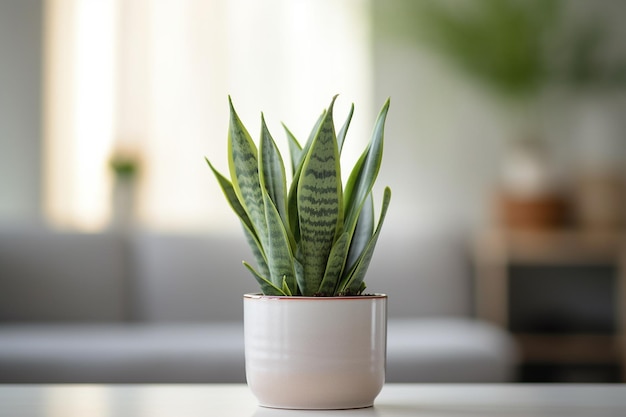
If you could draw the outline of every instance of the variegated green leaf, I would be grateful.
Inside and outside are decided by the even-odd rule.
[[[285,279],[293,294],[296,292],[296,280],[293,262],[293,257],[290,242],[282,220],[277,210],[266,191],[263,192],[265,205],[266,221],[268,228],[268,244],[266,247],[268,264],[271,276],[270,280],[276,287],[281,287]]]
[[[262,121],[259,158],[260,182],[267,192],[270,198],[274,204],[284,224],[288,224],[286,203],[287,195],[286,178],[284,164],[279,150],[268,129],[262,114]]]
[[[294,268],[296,276],[296,280],[298,285],[298,290],[299,290],[298,294],[293,295],[302,295],[302,289],[306,288],[306,283],[304,273],[304,268],[302,262],[298,259],[301,259],[301,253],[298,248],[295,255],[293,260],[294,262]]]
[[[241,205],[237,197],[233,187],[230,181],[215,169],[208,159],[204,158],[216,177],[232,209],[239,217],[249,246],[255,258],[257,264],[264,276],[270,276],[265,254],[247,214]]]
[[[245,210],[241,204],[238,198],[231,182],[227,178],[217,171],[206,157],[205,160],[214,174],[229,204],[233,210],[240,219],[254,234],[253,230],[253,226]]]
[[[308,153],[311,146],[314,140],[317,135],[319,130],[322,123],[325,120],[327,113],[332,110],[330,109],[323,111],[317,119],[313,127],[310,132],[306,142],[303,148],[304,154]],[[301,163],[304,161],[302,157]]]
[[[379,171],[382,159],[384,136],[384,128],[390,102],[391,101],[387,100],[380,112],[375,125],[371,140],[367,147],[355,165],[350,175],[346,185],[345,196],[345,224],[346,230],[353,230],[356,225],[357,218],[367,196],[370,193]]]
[[[297,195],[297,203],[306,287],[303,295],[312,295],[319,287],[323,278],[328,257],[334,242],[341,232],[342,218],[342,188],[339,155],[332,116],[332,110],[335,99],[334,97],[325,116],[304,161],[298,184]]]
[[[271,276],[270,271],[268,266],[267,257],[265,253],[264,249],[258,239],[253,233],[247,226],[246,224],[242,222],[243,230],[248,244],[252,252],[261,275],[267,279]]]
[[[310,133],[306,143],[300,154],[298,160],[293,159],[292,163],[295,168],[288,196],[288,204],[289,226],[296,242],[300,242],[300,230],[297,203],[297,195],[298,185],[301,174],[304,158],[309,151],[314,139],[318,133],[321,124],[324,119],[327,112],[325,109],[317,119],[313,128]]]
[[[282,285],[281,289],[284,294],[288,296],[293,296],[293,294],[292,290],[287,282],[287,277],[283,277]]]
[[[358,294],[362,289],[363,281],[371,260],[384,220],[386,216],[390,201],[391,195],[391,191],[389,187],[386,187],[384,191],[382,207],[379,221],[375,231],[352,271],[350,275],[340,291],[349,294]]]
[[[230,119],[228,139],[228,150],[229,168],[233,187],[240,202],[248,215],[261,244],[265,247],[267,242],[267,236],[265,220],[264,205],[258,169],[257,149],[249,134],[239,118],[229,98],[230,110]]]
[[[339,151],[341,153],[347,132],[351,122],[354,111],[354,104],[352,104],[348,115],[346,120],[337,135],[337,139]]]
[[[295,174],[296,170],[300,164],[303,154],[302,147],[296,138],[293,134],[283,122],[283,127],[286,133],[290,154],[290,158],[292,170],[292,178]]]
[[[345,264],[349,246],[349,233],[345,232],[340,237],[333,246],[329,256],[324,276],[319,289],[317,293],[322,296],[330,296],[335,295],[335,290],[338,285]]]
[[[349,250],[348,257],[345,269],[349,271],[355,264],[363,251],[366,247],[374,231],[374,224],[375,220],[374,215],[374,203],[371,191],[367,197],[357,221],[356,227],[351,240]]]
[[[243,264],[252,274],[261,288],[261,290],[264,295],[285,296],[286,294],[279,288],[258,273],[251,265],[244,261]]]
[[[303,148],[294,136],[283,122],[283,126],[286,131],[288,140],[293,171],[293,182],[297,184],[297,179],[299,176],[304,158],[308,152],[314,139],[318,132],[322,122],[324,119],[327,112],[325,109],[317,120],[310,133]],[[292,188],[295,194],[296,188]]]

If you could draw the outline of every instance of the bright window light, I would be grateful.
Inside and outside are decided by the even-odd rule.
[[[47,180],[46,207],[47,213],[54,224],[86,230],[97,230],[103,228],[108,220],[109,208],[107,204],[109,187],[105,165],[114,135],[114,122],[113,118],[115,83],[115,46],[116,4],[112,1],[88,0],[67,0],[47,2],[47,28],[49,37],[46,45],[48,70],[46,92],[46,144]]]
[[[240,228],[203,159],[207,155],[221,171],[226,172],[226,139],[228,123],[227,97],[230,93],[242,119],[256,138],[260,128],[260,111],[264,112],[271,131],[280,147],[287,149],[281,122],[285,122],[301,140],[305,140],[316,118],[334,94],[341,94],[336,107],[336,124],[342,124],[352,101],[357,105],[346,148],[347,158],[354,161],[369,138],[375,113],[372,104],[369,7],[368,0],[270,0],[262,2],[250,0],[47,0],[48,37],[46,126],[47,146],[47,214],[53,224],[86,230],[101,230],[111,223],[111,176],[105,164],[115,146],[127,146],[141,153],[141,169],[137,184],[135,213],[139,227],[175,231],[228,231]]]

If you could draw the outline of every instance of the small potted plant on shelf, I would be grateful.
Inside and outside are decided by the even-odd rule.
[[[238,116],[230,99],[230,121],[228,139],[228,163],[231,180],[224,176],[207,160],[230,205],[240,220],[257,265],[243,262],[258,283],[262,293],[244,295],[244,328],[247,383],[262,406],[301,409],[345,409],[371,406],[384,384],[386,345],[386,294],[364,294],[364,280],[390,201],[390,189],[385,187],[379,221],[375,224],[372,189],[381,165],[384,127],[389,105],[389,99],[380,111],[370,142],[354,166],[344,187],[341,174],[340,155],[354,109],[353,105],[342,128],[336,133],[333,117],[335,97],[318,119],[306,143],[302,147],[286,126],[292,168],[291,182],[289,187],[283,159],[262,117],[258,149]]]

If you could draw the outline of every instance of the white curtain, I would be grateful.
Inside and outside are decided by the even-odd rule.
[[[104,229],[110,222],[111,175],[106,163],[114,148],[137,150],[142,164],[138,183],[136,216],[142,228],[183,231],[228,230],[239,227],[204,161],[205,155],[225,173],[228,114],[227,96],[231,95],[238,113],[254,137],[259,133],[261,110],[278,144],[286,150],[282,121],[303,141],[317,117],[335,94],[341,94],[335,110],[336,124],[341,125],[352,101],[357,108],[346,147],[348,161],[354,161],[369,137],[377,109],[372,102],[369,7],[368,0],[263,0],[47,0],[46,88],[47,214],[54,225],[89,230]]]

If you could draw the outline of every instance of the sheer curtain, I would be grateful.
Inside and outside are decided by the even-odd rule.
[[[254,138],[260,130],[260,114],[262,110],[273,135],[281,148],[287,147],[280,122],[285,122],[300,140],[304,140],[318,115],[329,103],[333,94],[341,94],[335,110],[336,123],[341,125],[352,101],[357,106],[345,157],[353,162],[369,137],[377,109],[372,104],[369,5],[367,0],[268,0],[261,2],[250,0],[47,0],[46,137],[47,160],[46,211],[53,225],[88,230],[102,230],[110,223],[112,175],[107,169],[107,161],[114,149],[130,149],[138,154],[141,162],[137,186],[135,216],[141,228],[183,231],[228,230],[239,227],[203,159],[207,155],[222,171],[226,171],[227,100],[228,94]]]

